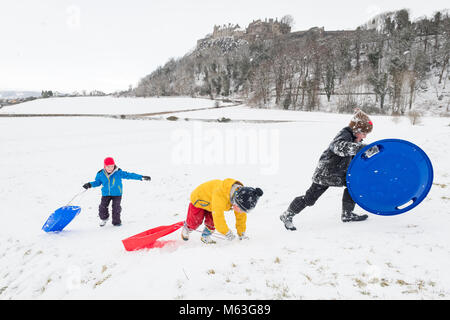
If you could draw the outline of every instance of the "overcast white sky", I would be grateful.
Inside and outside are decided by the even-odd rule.
[[[448,1],[434,0],[378,0],[374,1],[356,0],[329,1],[271,0],[130,0],[126,1],[108,0],[77,1],[55,0],[28,1],[22,0],[0,0],[0,90],[53,90],[68,92],[97,89],[107,92],[126,89],[131,85],[135,86],[141,78],[154,70],[157,66],[162,65],[171,57],[180,57],[195,46],[197,40],[212,32],[214,24],[238,23],[243,29],[253,20],[268,18],[280,18],[287,14],[293,15],[295,23],[292,31],[305,30],[315,26],[323,27],[327,30],[354,29],[378,13],[405,8],[410,9],[411,17],[430,16],[436,11],[449,8]]]

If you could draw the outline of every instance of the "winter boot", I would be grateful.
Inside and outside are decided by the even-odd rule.
[[[184,225],[182,229],[181,236],[181,237],[184,241],[188,241],[189,239],[189,235],[191,231],[187,226],[185,222]]]
[[[285,228],[288,230],[295,231],[296,229],[296,228],[293,224],[292,220],[295,214],[296,213],[294,213],[288,209],[280,216],[280,220],[284,223]]]
[[[341,218],[342,222],[348,222],[359,221],[363,221],[367,219],[368,217],[368,215],[364,214],[362,215],[358,215],[352,212],[349,212],[343,211]]]
[[[100,219],[99,226],[101,227],[105,226],[108,220],[108,218],[106,219]]]
[[[342,208],[342,213],[341,218],[342,222],[346,222],[361,221],[365,220],[369,217],[366,214],[360,215],[353,213],[356,204],[355,203],[351,198],[347,188],[344,191],[343,197]]]
[[[201,237],[201,241],[206,244],[214,244],[216,243],[211,237],[212,233],[213,232],[206,227],[205,227],[202,233]]]

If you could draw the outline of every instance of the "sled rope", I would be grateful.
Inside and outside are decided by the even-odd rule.
[[[88,190],[86,189],[83,190],[75,195],[69,202],[65,205],[66,207],[70,205],[74,200],[75,199],[82,194]]]

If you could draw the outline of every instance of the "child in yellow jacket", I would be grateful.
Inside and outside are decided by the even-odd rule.
[[[224,212],[233,209],[236,217],[236,227],[238,235],[241,240],[247,238],[245,234],[246,226],[247,213],[255,207],[258,200],[264,192],[259,188],[246,187],[240,182],[234,179],[226,179],[224,180],[212,180],[204,183],[197,187],[191,194],[187,217],[184,224],[181,235],[183,240],[188,241],[191,230],[196,230],[204,221],[205,227],[202,233],[201,240],[205,243],[215,243],[211,238],[211,234],[216,230],[226,236],[227,240],[232,240],[236,237],[227,225]]]

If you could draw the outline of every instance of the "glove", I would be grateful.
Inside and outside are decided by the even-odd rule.
[[[380,151],[377,145],[375,145],[373,146],[365,152],[365,156],[368,158],[369,158],[376,154]]]
[[[142,176],[142,181],[150,181],[151,179],[151,177],[149,176]]]
[[[245,233],[244,231],[239,237],[240,240],[249,240],[249,238]]]
[[[230,229],[225,236],[228,241],[232,241],[235,237],[235,236]]]
[[[92,187],[90,183],[85,183],[83,186],[83,188],[88,189]]]

